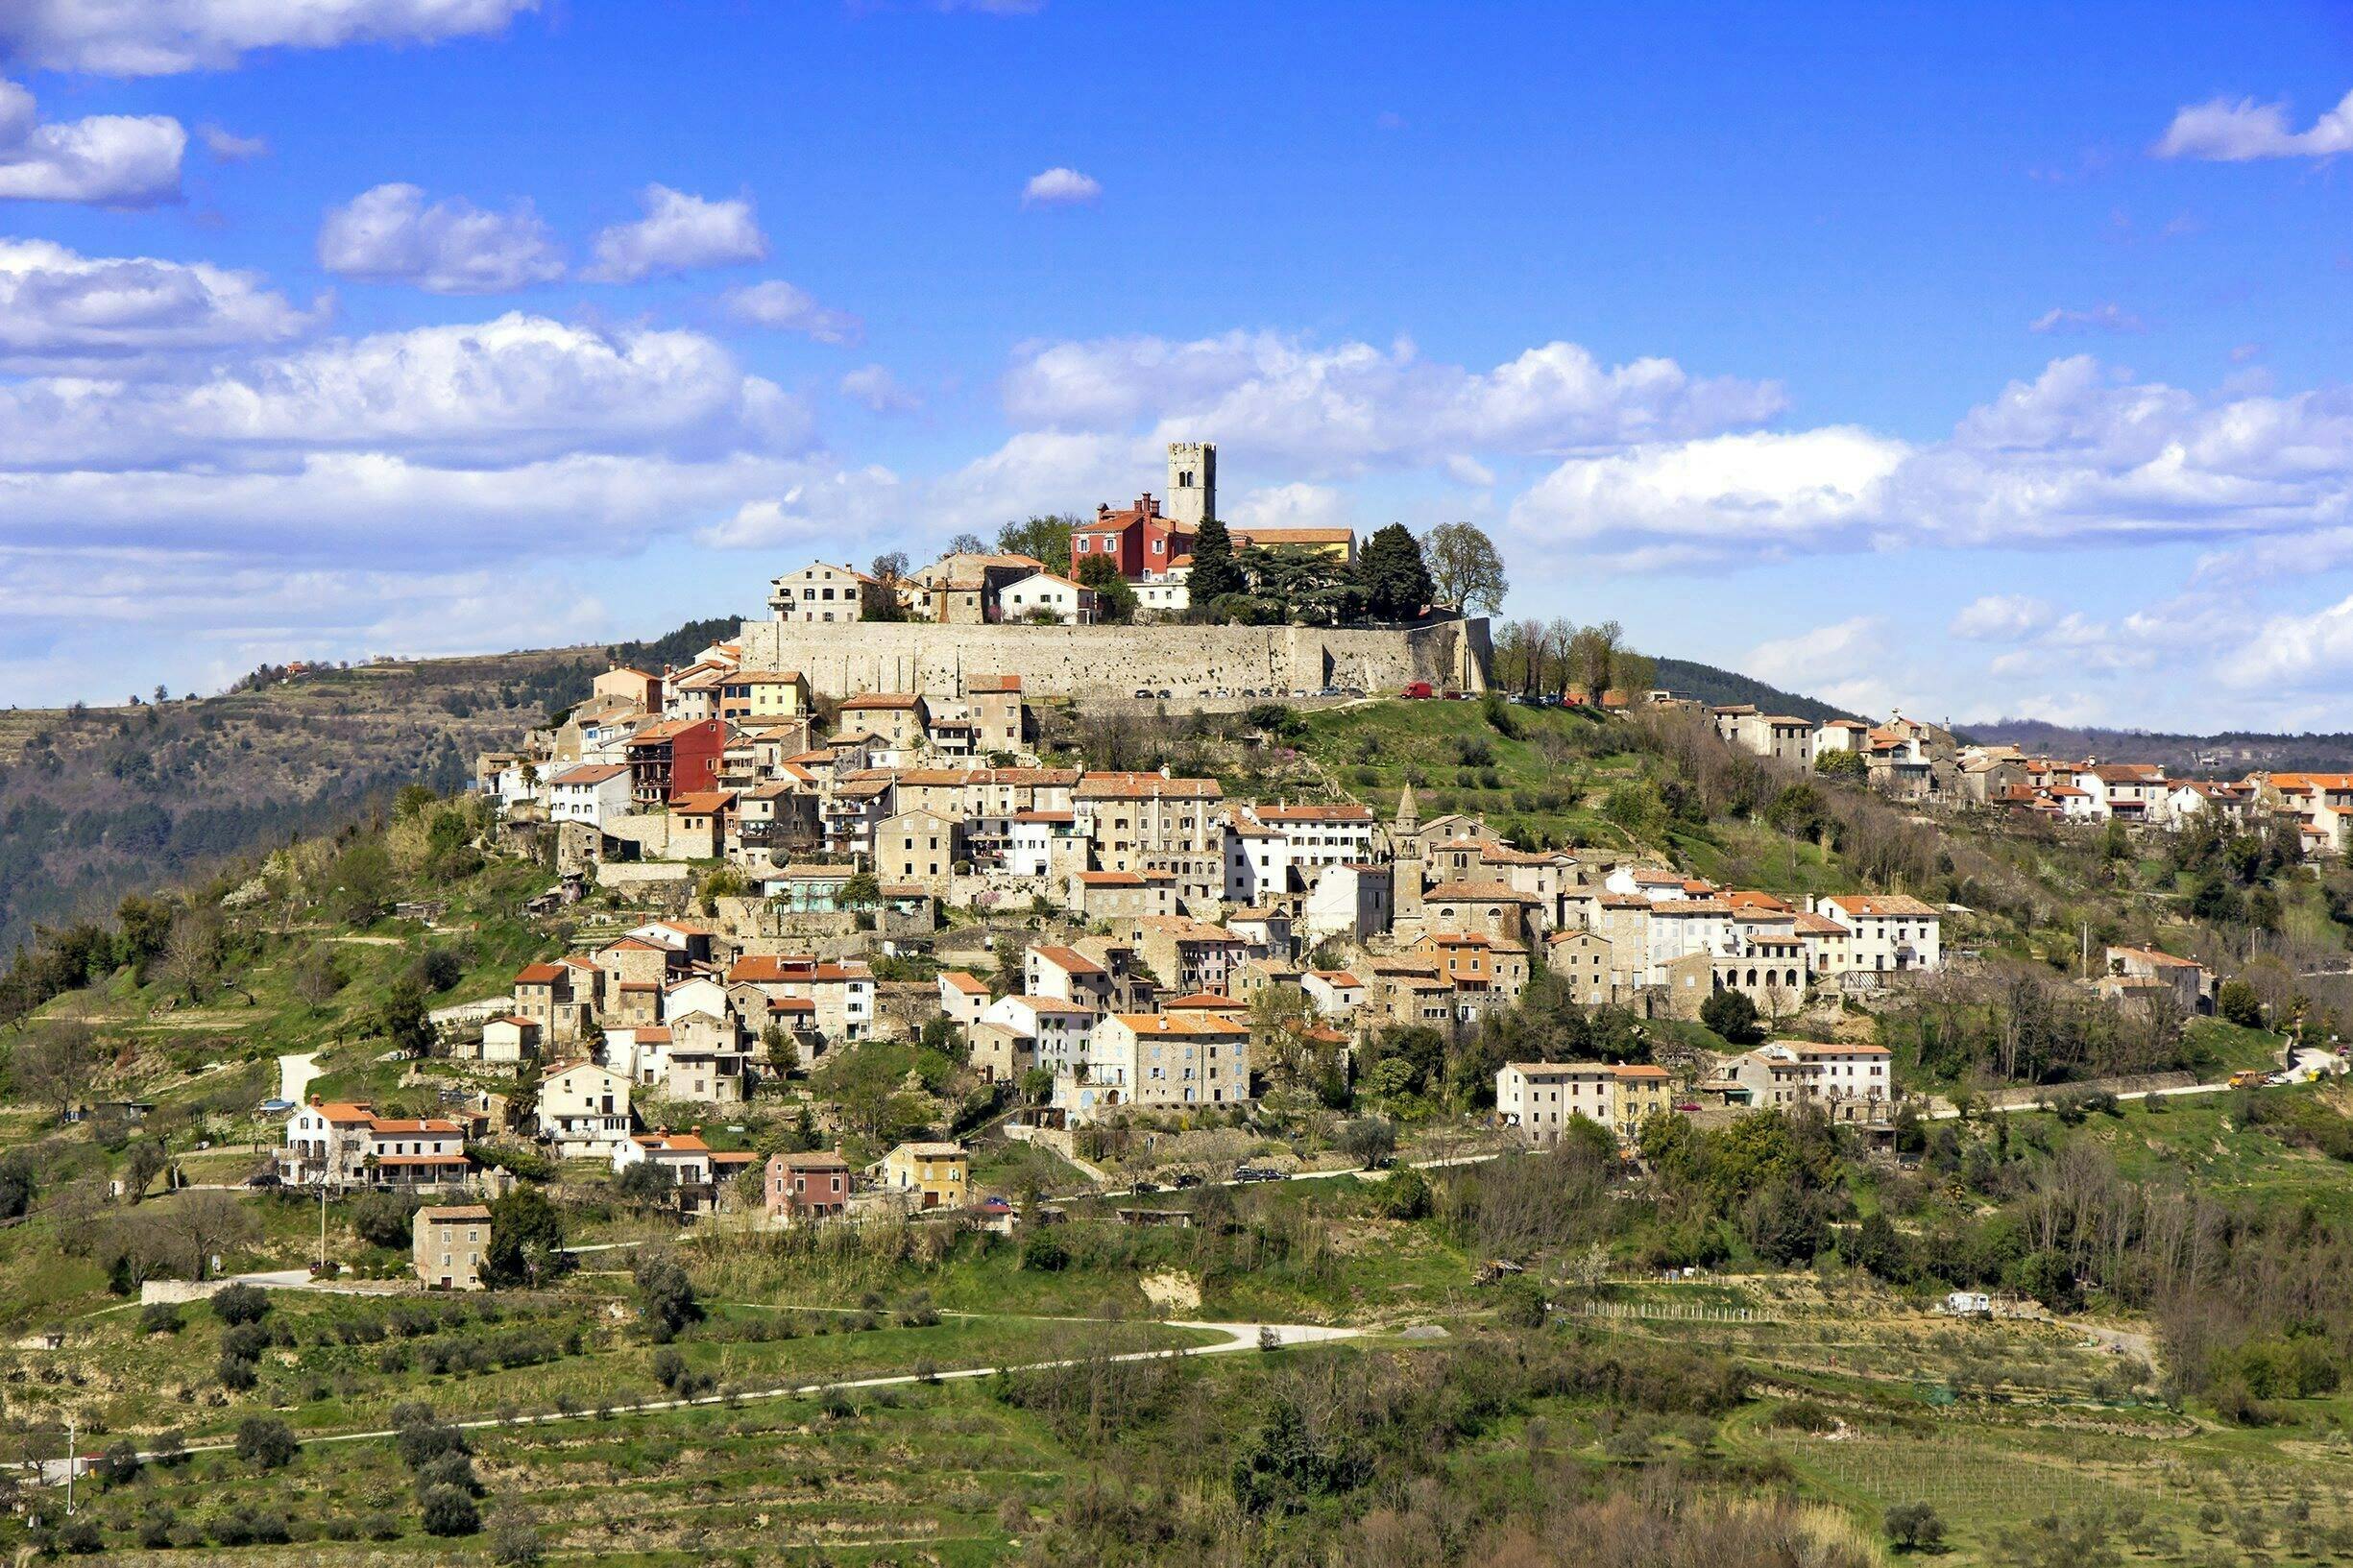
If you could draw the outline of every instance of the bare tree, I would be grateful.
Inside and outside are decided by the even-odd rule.
[[[16,1049],[11,1064],[12,1080],[19,1094],[52,1109],[61,1122],[85,1093],[93,1080],[98,1061],[95,1035],[88,1025],[79,1020],[59,1020],[44,1024]]]
[[[168,934],[160,961],[160,974],[191,1003],[201,1002],[217,978],[221,959],[222,935],[218,918],[212,910],[188,908],[178,914]]]
[[[261,1230],[257,1219],[230,1194],[215,1192],[184,1192],[162,1211],[162,1221],[178,1244],[192,1279],[206,1279],[212,1259],[235,1246],[258,1239]]]

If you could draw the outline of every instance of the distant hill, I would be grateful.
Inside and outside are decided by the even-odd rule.
[[[1744,675],[1707,664],[1669,658],[1656,660],[1658,686],[1710,705],[1752,705],[1768,712],[1790,715],[1819,722],[1841,718],[1869,718],[1807,696],[1786,691]]]
[[[474,753],[519,742],[526,730],[588,698],[594,676],[611,660],[661,669],[737,631],[736,619],[698,620],[650,641],[303,670],[264,669],[224,696],[125,707],[0,711],[0,964],[31,935],[35,927],[109,913],[124,894],[199,878],[215,867],[301,834],[324,833],[361,817],[400,784],[420,781],[446,791],[465,783]]]
[[[2234,731],[2210,736],[2058,725],[2042,720],[2006,718],[1969,725],[1970,734],[1981,742],[2016,745],[2026,753],[2071,759],[2093,757],[2110,760],[2157,762],[2173,772],[2233,777],[2251,771],[2353,772],[2353,733],[2286,735]]]

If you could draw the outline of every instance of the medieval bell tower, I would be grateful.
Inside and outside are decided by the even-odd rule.
[[[1216,489],[1216,446],[1214,443],[1187,442],[1169,444],[1165,514],[1180,531],[1194,531],[1206,519],[1217,517]]]

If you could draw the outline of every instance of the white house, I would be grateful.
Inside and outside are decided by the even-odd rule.
[[[487,1064],[517,1064],[538,1052],[542,1031],[538,1022],[509,1013],[488,1020],[483,1026],[480,1060]]]
[[[936,977],[942,1014],[952,1023],[966,1027],[981,1021],[990,1000],[989,988],[970,972],[944,969]]]
[[[1300,977],[1301,987],[1322,1016],[1334,1018],[1344,1018],[1353,1013],[1365,1001],[1367,992],[1364,984],[1352,972],[1343,971],[1306,970]]]
[[[585,822],[598,827],[631,810],[631,775],[629,767],[618,764],[590,764],[572,767],[555,775],[548,784],[548,813],[551,820]]]
[[[1052,1071],[1066,1071],[1086,1060],[1089,1042],[1097,1025],[1097,1015],[1083,1004],[1044,996],[1009,995],[988,1005],[981,1015],[982,1023],[1000,1025],[1033,1042],[1036,1065]]]
[[[537,1115],[541,1137],[552,1144],[560,1159],[580,1157],[609,1159],[629,1137],[631,1125],[631,1086],[628,1078],[594,1062],[577,1061],[551,1069],[542,1084]]]
[[[998,603],[1000,615],[1003,621],[1017,622],[1048,615],[1059,625],[1092,624],[1097,617],[1095,591],[1058,574],[1040,570],[1015,580],[999,591]]]

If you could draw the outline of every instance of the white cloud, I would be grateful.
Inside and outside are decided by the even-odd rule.
[[[272,48],[320,49],[356,42],[426,42],[496,33],[521,12],[536,9],[537,0],[14,0],[0,12],[0,59],[43,69],[135,77],[230,67],[251,52]]]
[[[1891,624],[1882,616],[1863,615],[1757,644],[1739,663],[1742,671],[1787,690],[1815,697],[1856,712],[1885,715],[1902,706],[1890,682],[1890,657],[1897,647]]]
[[[716,548],[746,549],[822,542],[822,549],[840,553],[839,547],[853,541],[862,542],[899,519],[908,489],[889,470],[877,466],[855,470],[816,473],[778,494],[743,502],[731,516],[697,532],[696,542]]]
[[[2137,382],[2085,355],[2052,361],[2034,381],[2013,383],[1963,418],[1947,440],[1915,446],[1852,427],[1740,434],[1639,446],[1602,457],[1571,459],[1530,488],[1510,509],[1510,522],[1530,544],[1573,544],[1613,553],[1616,566],[1640,568],[1750,562],[1801,552],[1930,544],[1976,548],[2314,536],[2353,525],[2353,389],[2329,388],[2283,397],[2228,388],[2209,398],[2160,383]]]
[[[240,135],[217,125],[208,123],[199,127],[198,133],[209,154],[217,160],[223,162],[242,162],[264,157],[270,152],[270,144],[265,137],[258,135]]]
[[[2029,330],[2041,334],[2072,334],[2102,331],[2124,333],[2146,332],[2147,325],[2140,317],[2113,302],[2102,302],[2087,310],[2052,307],[2029,325]]]
[[[98,115],[68,122],[40,122],[33,94],[15,83],[0,79],[0,200],[28,200],[133,207],[177,201],[187,133],[179,121],[166,116]]]
[[[1758,422],[1782,408],[1783,393],[1774,384],[1691,377],[1670,359],[1646,359],[1606,368],[1574,343],[1552,342],[1486,372],[1420,359],[1409,342],[1384,350],[1358,341],[1323,348],[1284,334],[1234,332],[1187,342],[1146,336],[1023,345],[1005,384],[1007,411],[1021,423],[1064,428],[1119,429],[1149,420],[1164,439],[1245,431],[1254,458],[1322,475],[1349,475],[1375,467],[1437,465],[1475,453],[1548,455],[1708,432]]]
[[[584,276],[595,281],[630,282],[650,277],[764,260],[768,244],[757,223],[749,200],[711,201],[656,183],[640,193],[645,215],[636,221],[611,226],[597,233],[593,246],[594,263]]]
[[[486,211],[455,196],[426,203],[424,191],[412,184],[386,182],[327,212],[316,240],[320,263],[330,273],[366,281],[410,284],[436,294],[474,294],[509,292],[562,277],[566,267],[552,236],[526,200],[500,212]]]
[[[1799,551],[1852,546],[1862,542],[1868,519],[1880,511],[1891,480],[1910,452],[1905,444],[1853,427],[1833,426],[1794,433],[1750,432],[1667,445],[1648,445],[1610,456],[1571,459],[1541,479],[1513,504],[1507,520],[1516,534],[1540,546],[1573,544],[1625,557],[1628,565],[1690,565],[1714,557],[1754,561]],[[1645,563],[1641,552],[1671,546]]]
[[[1220,511],[1229,521],[1248,527],[1322,527],[1349,525],[1352,521],[1347,498],[1336,488],[1295,482],[1245,492],[1228,503],[1222,501]]]
[[[871,364],[851,372],[841,377],[837,387],[842,394],[877,413],[910,412],[920,406],[920,398],[899,384],[888,369],[879,364]]]
[[[2251,99],[2230,100],[2220,98],[2180,109],[2152,152],[2158,157],[2234,161],[2285,157],[2323,157],[2353,150],[2353,92],[2301,132],[2290,131],[2285,104],[2258,104]]]
[[[2340,693],[2353,673],[2353,596],[2308,614],[2282,614],[2269,616],[2232,657],[2222,661],[2219,672],[2231,687],[2245,689],[2283,687],[2294,689],[2326,688]]]
[[[772,383],[745,374],[720,345],[692,331],[602,331],[511,312],[486,324],[420,328],[326,344],[294,355],[221,370],[196,385],[47,378],[0,386],[0,468],[115,470],[284,465],[289,454],[349,452],[504,467],[571,452],[655,452],[691,458],[733,451],[793,451],[807,442],[808,411]]]
[[[324,298],[307,312],[265,286],[256,274],[148,258],[91,258],[47,241],[0,239],[0,362],[20,368],[36,361],[97,363],[126,356],[282,343],[316,327],[327,312]]]
[[[774,279],[727,291],[720,303],[735,320],[765,328],[798,333],[826,344],[854,345],[863,338],[863,323],[855,315],[822,306],[808,292],[786,280]]]
[[[2052,623],[2056,616],[2055,609],[2047,601],[2029,595],[2002,594],[1978,597],[1956,614],[1948,630],[1953,637],[1970,640],[2008,641],[2032,635]]]
[[[1102,186],[1096,180],[1071,168],[1056,165],[1031,177],[1025,184],[1022,197],[1024,206],[1045,206],[1082,205],[1096,202],[1102,194]]]

